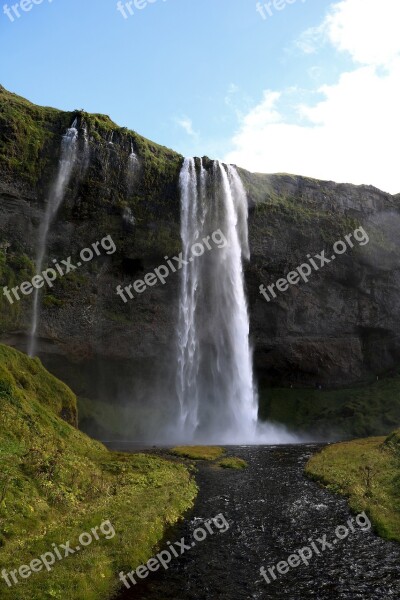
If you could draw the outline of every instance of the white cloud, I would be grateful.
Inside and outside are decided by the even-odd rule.
[[[177,124],[184,129],[184,130],[189,136],[196,137],[198,136],[198,133],[194,130],[192,120],[188,117],[184,116],[186,117],[178,118],[176,120]]]
[[[306,54],[315,54],[317,51],[326,34],[326,27],[324,22],[319,26],[310,28],[303,32],[298,38],[295,42],[295,46],[299,49]]]
[[[335,5],[325,21],[325,25],[330,41],[340,50],[349,52],[354,60],[362,64],[375,65],[385,65],[391,62],[400,52],[400,37],[398,32],[400,16],[400,0],[347,0],[343,0]]]
[[[381,0],[378,11],[376,0],[344,0],[335,4],[322,26],[327,39],[340,51],[348,51],[356,64],[353,71],[342,73],[337,83],[320,87],[313,92],[323,95],[317,103],[302,103],[299,97],[295,100],[289,90],[278,91],[266,90],[261,102],[242,118],[239,130],[232,141],[233,149],[224,159],[254,171],[269,172],[291,172],[322,179],[371,184],[393,193],[400,193],[400,178],[398,174],[398,155],[397,144],[400,137],[399,107],[400,103],[400,36],[396,35],[396,26],[399,22],[400,0]],[[292,118],[288,119],[288,101]]]

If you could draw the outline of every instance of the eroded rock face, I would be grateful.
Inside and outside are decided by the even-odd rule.
[[[249,233],[252,256],[246,270],[255,365],[259,379],[278,385],[308,385],[337,386],[359,382],[392,369],[400,361],[400,254],[399,249],[400,199],[370,187],[339,184],[286,175],[261,175],[240,171],[249,195]],[[55,366],[58,375],[71,384],[72,365],[81,365],[82,382],[72,386],[86,388],[104,369],[104,361],[123,359],[134,364],[136,386],[171,370],[179,288],[179,274],[170,275],[165,285],[158,284],[124,304],[116,294],[117,285],[126,286],[180,252],[180,202],[177,182],[183,158],[109,122],[107,118],[79,113],[80,158],[59,213],[50,232],[47,264],[70,257],[75,265],[80,250],[110,235],[116,246],[115,254],[103,253],[58,281],[44,292],[39,330],[39,353]],[[0,242],[7,245],[2,272],[2,285],[18,284],[32,276],[37,236],[49,189],[57,167],[61,136],[75,115],[53,112],[44,119],[43,141],[28,179],[23,176],[22,165],[0,161]],[[268,302],[259,294],[259,285],[271,285],[323,250],[331,257],[333,243],[362,226],[369,236],[369,244],[362,246],[358,244],[317,271],[313,271],[308,283],[299,283]],[[1,340],[25,349],[31,318],[32,295],[12,305],[1,298]],[[8,147],[17,158],[21,144],[13,125],[0,133],[0,147]],[[132,146],[138,158],[134,175],[127,170]],[[89,136],[90,158],[87,165],[84,158],[84,126]],[[22,116],[29,109],[12,98]],[[1,103],[11,102],[4,90],[0,95]],[[21,146],[21,161],[29,159]],[[172,385],[172,379],[162,386]]]
[[[333,184],[296,177],[277,176],[253,176],[261,182],[267,195],[264,202],[254,201],[250,222],[250,235],[252,258],[247,272],[255,353],[255,363],[258,371],[271,383],[283,385],[294,384],[338,386],[367,380],[371,375],[384,373],[398,365],[400,356],[399,332],[400,244],[398,233],[400,226],[399,200],[372,187]],[[295,269],[323,250],[331,262],[311,274],[308,283],[302,282],[267,302],[257,291],[260,281],[267,286]],[[358,233],[362,246],[352,238],[354,246],[332,260],[334,243],[360,227],[368,234],[368,244]],[[318,267],[322,261],[315,259]]]

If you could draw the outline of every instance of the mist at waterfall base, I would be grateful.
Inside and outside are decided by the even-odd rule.
[[[207,171],[201,159],[185,159],[180,176],[181,212],[181,231],[184,265],[182,269],[177,330],[177,366],[176,385],[179,408],[177,420],[168,432],[174,440],[183,443],[253,444],[262,443],[293,443],[300,440],[288,432],[283,427],[258,422],[258,407],[256,387],[253,378],[252,355],[249,338],[249,317],[245,291],[243,261],[250,258],[248,238],[248,206],[246,193],[235,167],[215,161]],[[227,241],[226,246],[211,250],[193,260],[191,247],[221,229]]]

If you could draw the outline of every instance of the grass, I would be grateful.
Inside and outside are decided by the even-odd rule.
[[[177,456],[194,460],[202,460],[213,461],[221,457],[225,452],[223,448],[215,446],[183,446],[179,447],[176,447],[171,450],[171,453]]]
[[[214,463],[220,467],[226,469],[235,469],[240,470],[246,468],[248,465],[245,460],[235,457],[229,457],[221,458],[225,453],[225,449],[217,446],[182,446],[173,448],[170,452],[176,456],[193,460],[218,461]]]
[[[356,440],[328,446],[311,458],[306,467],[306,474],[315,480],[320,482],[333,492],[339,493],[347,497],[351,508],[356,512],[366,511],[374,526],[377,533],[386,539],[400,541],[400,430],[386,438],[379,437]]]
[[[167,526],[174,524],[192,504],[197,492],[196,485],[184,465],[153,456],[111,453],[101,444],[92,440],[74,427],[77,420],[76,398],[69,388],[48,373],[37,359],[31,359],[15,350],[0,345],[0,569],[13,570],[52,550],[52,543],[59,545],[69,540],[73,548],[81,535],[109,519],[117,535],[109,540],[102,537],[74,555],[56,563],[52,571],[35,573],[11,589],[0,579],[0,597],[5,600],[44,600],[48,599],[89,600],[108,600],[120,584],[117,575],[120,570],[130,571],[151,557]]]
[[[248,467],[248,463],[244,460],[236,457],[229,457],[222,459],[216,463],[219,467],[226,469],[233,469],[240,470],[244,469]]]

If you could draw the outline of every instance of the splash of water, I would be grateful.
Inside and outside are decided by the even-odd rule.
[[[205,169],[202,161],[189,158],[184,161],[180,176],[181,206],[181,231],[184,265],[181,272],[181,285],[178,322],[177,380],[177,393],[179,401],[179,416],[176,437],[181,441],[189,442],[234,444],[295,442],[295,437],[270,424],[259,424],[257,420],[258,410],[257,393],[253,379],[252,354],[249,339],[249,317],[244,284],[243,260],[250,257],[248,238],[248,204],[245,189],[235,167],[214,162],[211,172]],[[220,229],[228,242],[225,246],[219,245],[190,262],[192,245],[198,242]]]
[[[59,209],[65,195],[65,192],[71,178],[73,168],[76,161],[77,153],[78,131],[77,127],[78,123],[76,118],[72,125],[66,132],[62,138],[61,147],[61,154],[56,178],[49,195],[44,217],[40,227],[36,259],[36,274],[40,275],[43,269],[43,265],[46,252],[48,238],[50,227]],[[34,293],[32,320],[28,352],[30,356],[34,356],[36,349],[36,340],[39,317],[39,305],[40,291],[36,287]]]

